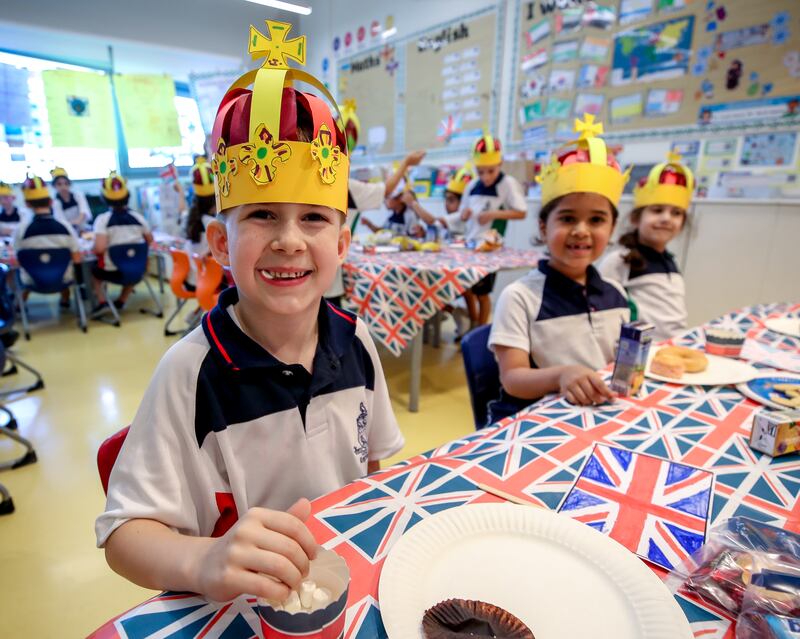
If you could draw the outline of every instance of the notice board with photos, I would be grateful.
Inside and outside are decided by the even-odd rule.
[[[402,38],[343,57],[337,61],[337,99],[341,102],[347,99],[355,100],[361,127],[359,143],[370,154],[398,153],[419,148],[429,149],[449,147],[462,149],[470,145],[485,130],[496,126],[500,71],[499,66],[503,43],[502,20],[496,7],[492,6],[477,12],[458,17],[448,22]]]
[[[521,0],[518,4],[515,85],[509,136],[513,142],[541,142],[572,137],[572,120],[584,113],[596,114],[610,132],[620,132],[689,126],[701,132],[704,125],[746,126],[768,122],[800,124],[800,3],[795,0],[605,0],[599,2],[574,0]]]

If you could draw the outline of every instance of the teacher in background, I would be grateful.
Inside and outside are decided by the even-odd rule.
[[[71,181],[65,169],[57,167],[50,171],[52,178],[52,185],[56,191],[56,196],[53,201],[53,216],[68,222],[80,233],[91,221],[90,209],[85,195],[81,191],[72,192],[71,187]]]

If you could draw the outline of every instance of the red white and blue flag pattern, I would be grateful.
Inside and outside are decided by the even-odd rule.
[[[748,447],[751,418],[761,407],[730,387],[702,387],[667,384],[646,379],[639,396],[594,409],[572,406],[557,396],[545,399],[492,428],[481,430],[349,485],[315,501],[309,526],[319,542],[345,558],[352,573],[344,633],[344,639],[382,639],[387,636],[381,620],[377,593],[382,564],[397,539],[418,521],[439,511],[469,503],[499,501],[477,488],[476,483],[487,484],[554,510],[564,503],[586,468],[588,459],[604,449],[613,459],[604,458],[621,478],[627,471],[618,450],[631,451],[630,462],[656,459],[660,466],[654,500],[669,504],[668,487],[683,495],[704,484],[704,476],[677,467],[698,468],[714,473],[707,520],[710,526],[737,514],[800,532],[800,453],[773,459]],[[261,638],[253,600],[241,599],[229,604],[214,604],[194,595],[164,593],[109,622],[92,636],[102,639],[176,637]],[[678,596],[678,602],[689,620],[696,639],[735,639],[734,622],[701,603]],[[762,329],[763,319],[800,310],[800,305],[757,306],[723,318],[777,348],[786,349],[785,338]],[[703,329],[693,331],[680,343],[701,344]],[[668,570],[651,563],[655,573],[664,578]],[[661,551],[671,562],[676,555]]]

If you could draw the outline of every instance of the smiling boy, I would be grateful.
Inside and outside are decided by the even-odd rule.
[[[223,97],[212,132],[218,148],[213,160],[218,216],[206,231],[212,255],[231,271],[236,286],[221,293],[217,306],[203,318],[202,325],[169,350],[159,365],[111,474],[106,511],[96,522],[98,540],[112,569],[145,588],[195,591],[215,600],[228,600],[244,593],[282,601],[301,580],[316,552],[316,543],[306,526],[311,500],[379,468],[379,460],[396,453],[404,444],[392,410],[376,349],[362,321],[326,302],[322,297],[349,249],[350,231],[345,221],[349,165],[343,127],[320,98],[294,89],[279,48],[275,58],[267,47],[268,59],[260,70],[244,75]],[[334,103],[323,86],[310,75],[303,78]],[[271,32],[288,31],[291,25],[267,20]],[[261,35],[251,40],[251,52],[264,51]]]

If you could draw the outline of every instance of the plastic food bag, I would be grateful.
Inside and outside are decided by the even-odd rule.
[[[781,565],[754,574],[744,596],[741,613],[737,621],[736,632],[737,639],[800,639],[800,567],[792,565]]]

